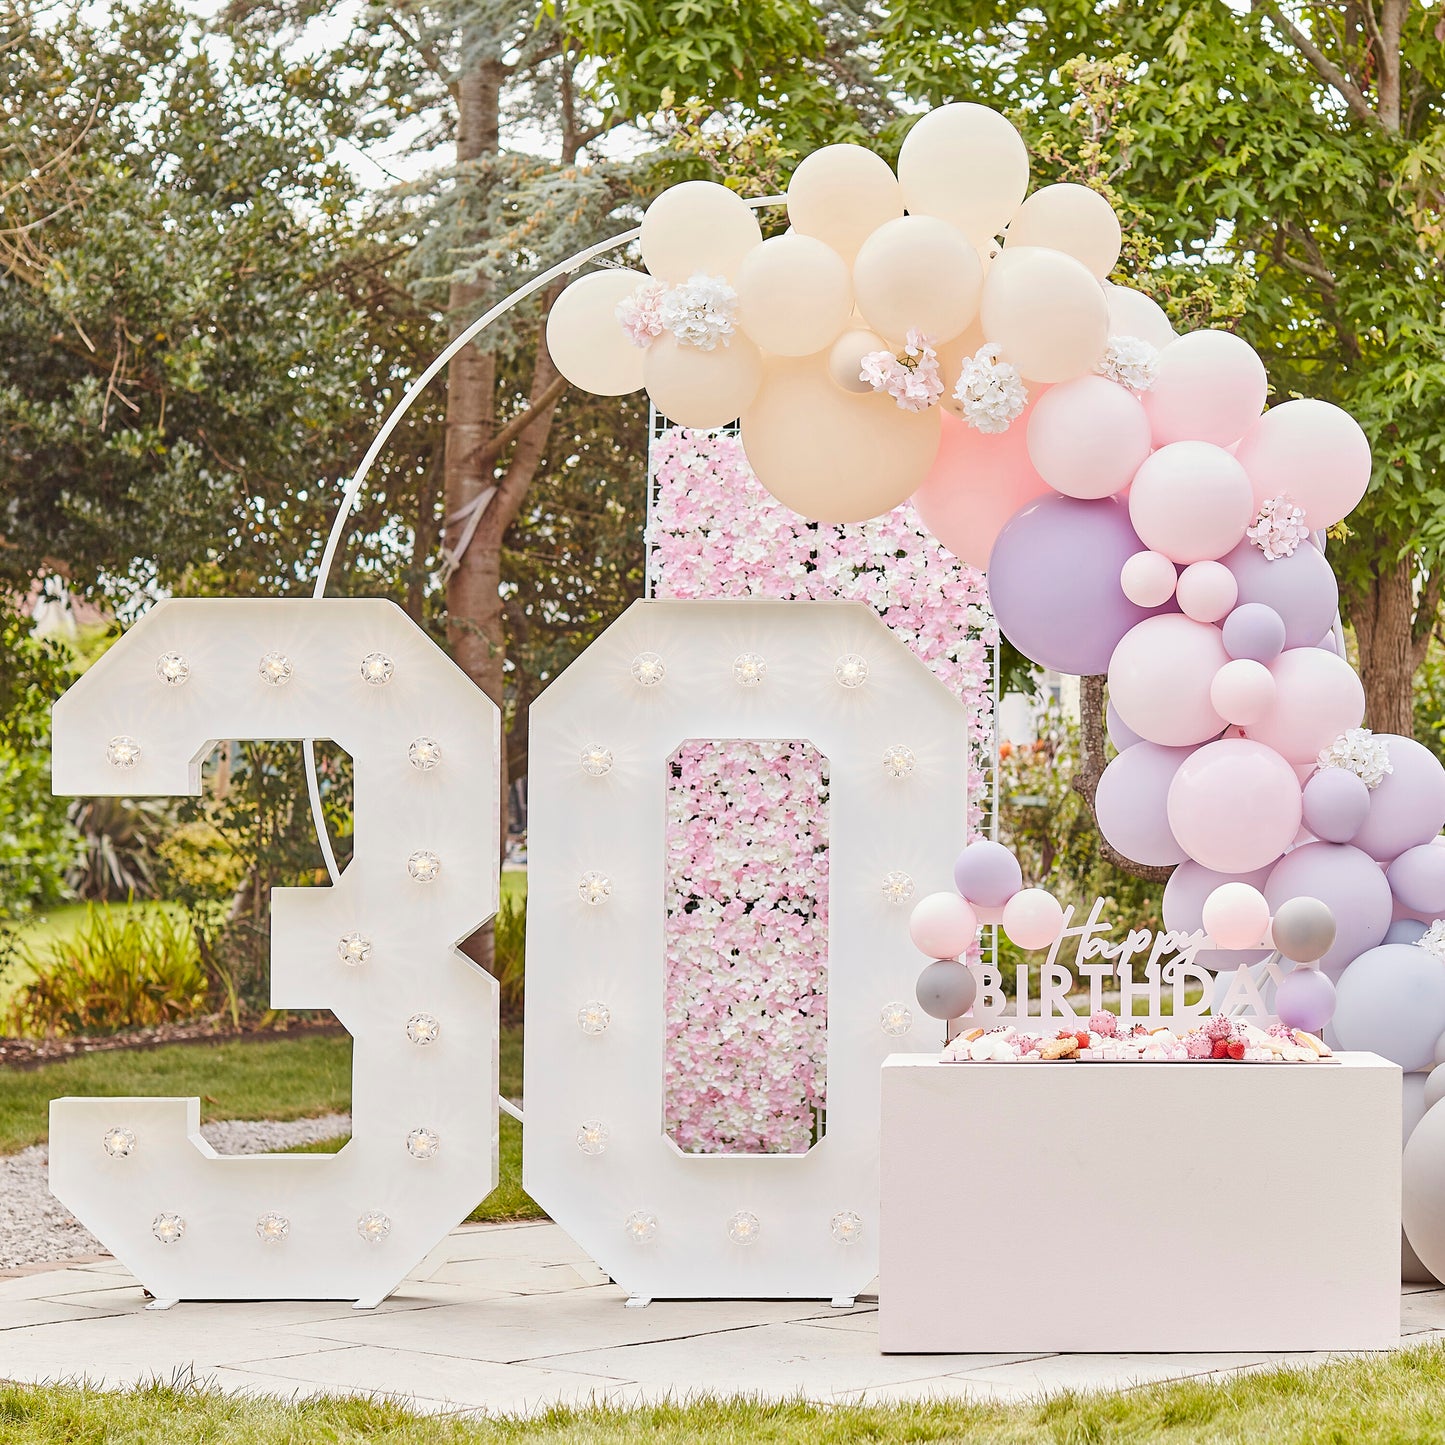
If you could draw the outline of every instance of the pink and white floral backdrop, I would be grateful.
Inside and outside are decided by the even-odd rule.
[[[666,1129],[681,1149],[698,1152],[799,1153],[811,1146],[826,1102],[827,890],[827,763],[806,743],[693,740],[674,756],[668,808]],[[649,575],[655,596],[678,598],[766,598],[866,601],[965,703],[969,752],[969,825],[977,828],[992,727],[988,652],[996,640],[982,573],[961,564],[924,529],[909,505],[866,523],[841,527],[809,523],[774,500],[753,477],[737,437],[670,429],[655,439],[651,458],[657,493],[649,529]]]

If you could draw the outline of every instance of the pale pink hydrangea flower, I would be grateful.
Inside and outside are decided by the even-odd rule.
[[[1252,525],[1246,531],[1247,539],[1260,549],[1267,560],[1275,560],[1293,555],[1301,542],[1308,538],[1309,530],[1304,521],[1304,511],[1286,493],[1263,501]]]
[[[861,359],[859,375],[874,391],[892,396],[901,410],[921,413],[936,404],[942,396],[944,389],[935,349],[928,337],[916,327],[907,332],[904,350],[900,354],[884,349],[865,354]]]
[[[618,303],[614,313],[631,345],[644,349],[665,330],[658,309],[658,303],[665,288],[659,283],[650,281],[640,284],[633,293]]]

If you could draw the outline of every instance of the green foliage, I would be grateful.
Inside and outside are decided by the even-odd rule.
[[[499,983],[501,1016],[508,1022],[521,1022],[524,1001],[525,938],[527,905],[526,893],[503,893],[493,924],[494,934],[493,973]]]
[[[68,809],[68,819],[80,838],[80,854],[66,877],[71,894],[85,900],[121,900],[129,898],[153,898],[156,894],[156,873],[160,850],[175,824],[175,808],[171,800],[151,798],[136,800],[107,796],[73,800]]]
[[[1432,636],[1423,663],[1415,674],[1413,694],[1415,727],[1414,736],[1445,763],[1445,649],[1438,637]]]
[[[52,942],[25,958],[32,975],[11,1000],[6,1027],[9,1032],[30,1037],[112,1033],[124,1028],[151,1027],[183,1019],[205,1008],[208,982],[201,968],[196,941],[187,919],[163,912],[113,911],[91,904],[80,930]]]

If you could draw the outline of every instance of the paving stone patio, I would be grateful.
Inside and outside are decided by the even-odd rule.
[[[397,1294],[373,1312],[356,1312],[346,1303],[183,1303],[165,1311],[146,1311],[143,1293],[122,1266],[107,1256],[0,1275],[0,1377],[29,1382],[83,1377],[114,1386],[191,1370],[228,1390],[303,1397],[321,1394],[385,1394],[429,1412],[529,1413],[556,1403],[633,1402],[706,1393],[754,1393],[770,1397],[801,1395],[820,1401],[878,1401],[935,1396],[1015,1400],[1063,1390],[1123,1389],[1140,1384],[1326,1360],[1326,1355],[1059,1355],[885,1356],[877,1353],[876,1302],[865,1295],[847,1311],[812,1302],[657,1302],[642,1311],[623,1308],[623,1294],[551,1223],[463,1227],[451,1234]],[[1402,1343],[1445,1337],[1445,1288],[1407,1286],[1402,1295]]]

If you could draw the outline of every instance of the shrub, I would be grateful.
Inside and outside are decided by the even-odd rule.
[[[521,1022],[524,1003],[524,961],[527,902],[526,895],[504,894],[494,921],[494,957],[493,970],[499,984],[501,1017],[505,1022]]]

